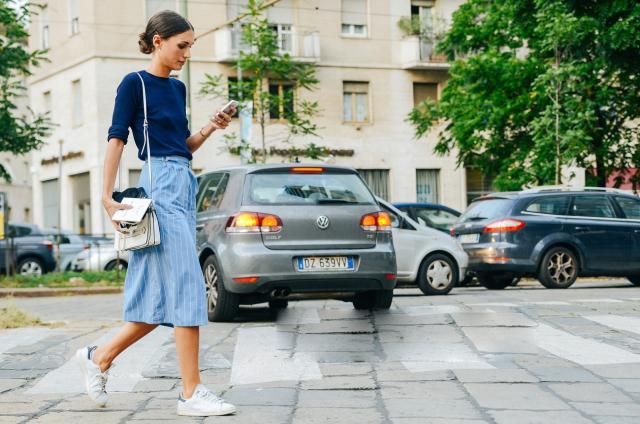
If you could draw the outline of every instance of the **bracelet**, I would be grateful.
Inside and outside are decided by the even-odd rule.
[[[202,132],[202,127],[199,132],[201,136],[205,139],[206,139],[208,138],[209,137]]]

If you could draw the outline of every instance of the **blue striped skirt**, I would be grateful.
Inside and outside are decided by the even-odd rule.
[[[153,191],[152,195],[159,222],[161,241],[159,245],[130,252],[124,292],[124,320],[128,322],[140,322],[173,326],[202,326],[207,324],[207,308],[205,284],[196,251],[195,232],[195,206],[197,190],[197,181],[189,166],[189,159],[179,156],[151,157],[153,181]],[[150,195],[148,168],[146,162],[140,177],[139,183]]]

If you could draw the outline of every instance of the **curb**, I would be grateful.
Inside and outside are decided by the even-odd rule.
[[[0,289],[0,298],[7,297],[43,297],[58,296],[81,295],[106,294],[116,294],[124,292],[122,287],[98,287],[96,288],[6,288]]]

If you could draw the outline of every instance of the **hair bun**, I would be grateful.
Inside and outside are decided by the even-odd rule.
[[[138,44],[141,52],[145,54],[149,54],[152,53],[153,49],[153,42],[147,39],[147,32],[143,32],[138,35],[140,36],[139,37]]]

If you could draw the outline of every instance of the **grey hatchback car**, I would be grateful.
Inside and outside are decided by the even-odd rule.
[[[286,308],[289,299],[330,298],[352,301],[356,309],[389,309],[396,281],[396,259],[392,241],[390,217],[379,206],[370,190],[354,169],[336,166],[279,165],[249,165],[226,168],[200,175],[197,206],[196,243],[207,288],[209,319],[213,321],[231,320],[237,313],[239,305],[268,302],[272,309]]]

